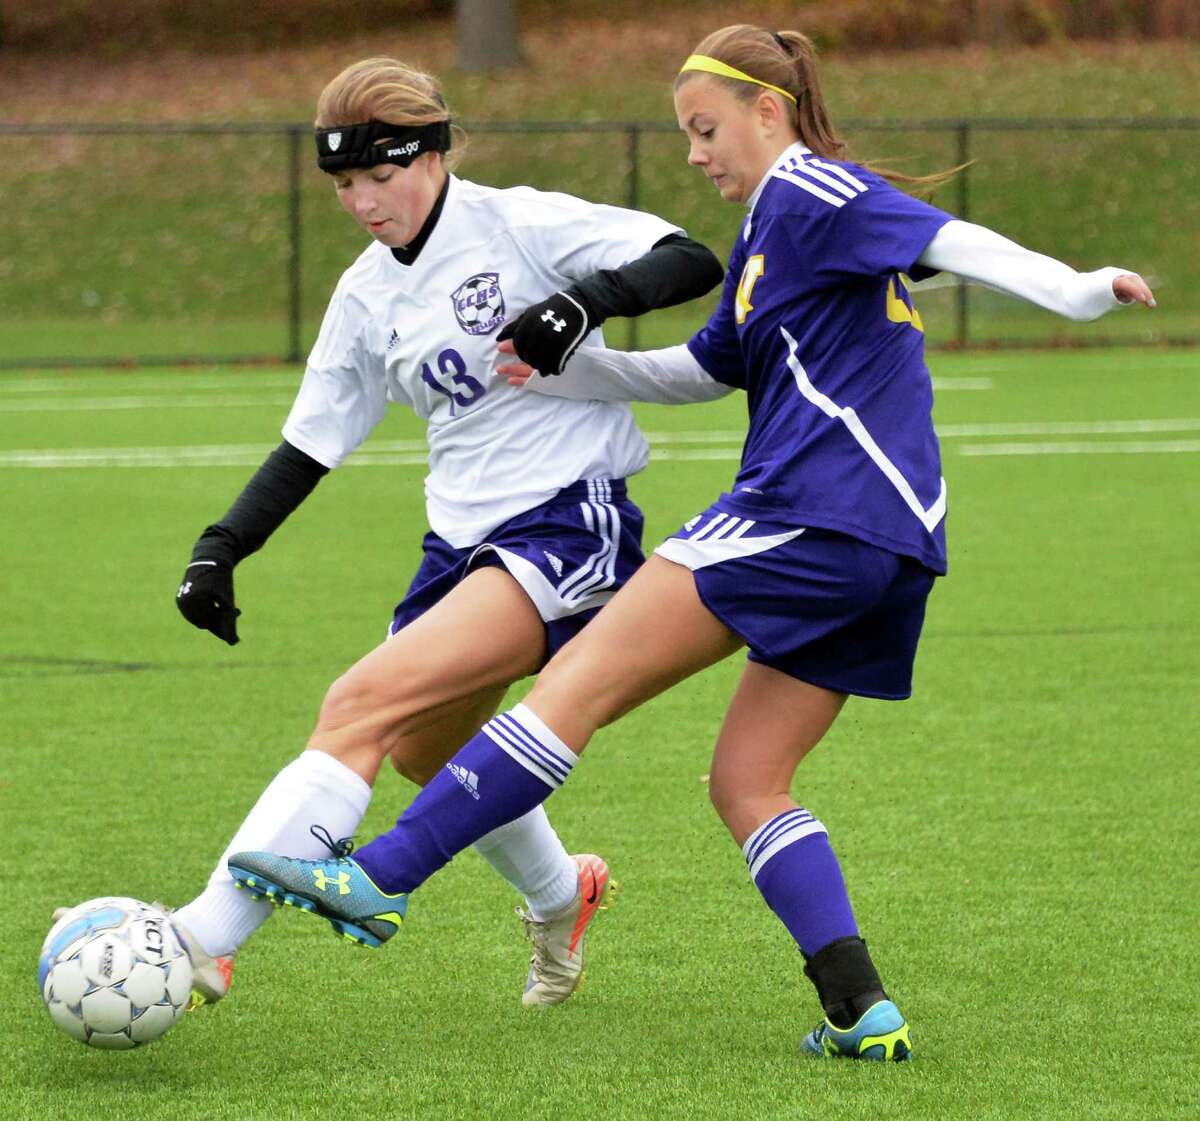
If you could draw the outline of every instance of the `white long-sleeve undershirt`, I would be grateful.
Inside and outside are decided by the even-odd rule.
[[[936,271],[951,273],[1005,294],[1021,298],[1072,320],[1089,322],[1124,304],[1113,293],[1113,281],[1121,275],[1134,275],[1131,270],[1109,267],[1082,274],[1052,257],[1033,252],[985,227],[953,219],[940,228],[917,262]],[[725,396],[733,390],[709,376],[684,344],[656,350],[632,352],[600,348],[581,348],[568,362],[561,377],[544,377],[534,374],[525,388],[556,397],[610,401],[637,401],[665,404],[701,403]]]
[[[959,220],[951,220],[940,229],[918,259],[918,263],[934,270],[950,273],[1000,292],[1021,298],[1075,321],[1091,321],[1124,304],[1114,296],[1113,281],[1119,276],[1132,274],[1132,270],[1109,267],[1081,274],[1057,259],[1031,251],[985,227]]]
[[[624,351],[593,347],[581,348],[569,359],[561,376],[546,377],[534,373],[525,388],[556,397],[605,401],[637,401],[661,404],[700,403],[717,399],[733,392],[733,388],[714,379],[694,358],[686,345],[648,351]]]

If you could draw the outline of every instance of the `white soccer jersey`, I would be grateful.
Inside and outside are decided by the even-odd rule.
[[[649,451],[626,403],[563,399],[524,392],[493,376],[498,354],[494,337],[504,321],[572,282],[603,268],[616,268],[645,254],[662,238],[682,231],[655,216],[523,187],[502,190],[451,177],[441,215],[413,265],[401,264],[387,247],[373,242],[343,275],[333,295],[283,434],[288,442],[327,467],[335,467],[368,437],[391,401],[406,404],[428,422],[429,472],[424,484],[430,528],[455,547],[473,546],[506,520],[549,499],[560,489],[580,479],[625,477],[644,468]],[[601,331],[595,330],[582,345],[603,346]]]

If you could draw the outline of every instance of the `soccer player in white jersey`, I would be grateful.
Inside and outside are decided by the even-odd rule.
[[[913,1054],[909,1028],[866,951],[825,826],[789,794],[796,766],[828,730],[850,694],[891,699],[907,698],[928,592],[945,567],[945,500],[921,322],[903,280],[948,270],[1083,321],[1135,300],[1153,307],[1153,295],[1138,275],[1114,267],[1083,274],[907,196],[869,168],[849,162],[823,106],[811,44],[802,34],[738,25],[713,33],[685,63],[676,81],[675,112],[690,144],[689,158],[725,199],[748,207],[715,314],[687,345],[641,354],[582,350],[567,365],[565,378],[528,381],[540,392],[617,398],[678,392],[707,381],[747,392],[749,428],[740,468],[730,490],[666,541],[590,625],[547,664],[524,703],[490,721],[423,790],[392,830],[350,856],[309,864],[262,852],[233,854],[228,861],[235,878],[299,896],[303,905],[338,924],[388,937],[412,890],[475,838],[540,804],[562,783],[595,731],[674,683],[745,646],[750,656],[713,751],[711,799],[744,854],[755,885],[796,941],[825,1014],[803,1041],[802,1050],[820,1056],[904,1060]],[[313,872],[348,885],[345,894],[312,888]],[[468,796],[454,777],[465,770],[477,776],[478,798]],[[514,384],[531,378],[528,362],[507,368]]]
[[[407,406],[428,422],[429,469],[424,486],[429,524],[421,566],[392,619],[389,638],[330,686],[306,750],[275,777],[237,831],[228,851],[263,847],[311,857],[353,833],[365,811],[383,759],[419,785],[440,771],[455,748],[492,716],[509,684],[536,671],[626,582],[640,563],[641,513],[626,497],[624,478],[644,468],[649,451],[626,403],[555,399],[522,391],[494,376],[498,337],[515,336],[550,374],[577,348],[603,345],[598,325],[611,315],[632,315],[700,296],[721,281],[721,266],[710,252],[658,217],[522,187],[501,191],[451,174],[455,136],[437,80],[392,59],[373,58],[352,65],[331,81],[320,96],[316,124],[318,165],[330,175],[340,203],[373,239],[336,286],[282,440],[223,518],[201,534],[178,591],[177,604],[187,620],[232,644],[238,642],[232,572],[371,431],[391,403]],[[540,806],[479,841],[475,848],[524,896],[533,955],[522,998],[526,1006],[552,1005],[569,997],[581,977],[584,932],[605,894],[609,869],[598,855],[568,856]],[[233,954],[271,912],[267,904],[235,889],[222,855],[203,894],[176,912],[193,956],[199,998],[217,1000],[228,990]],[[475,776],[463,769],[455,777],[470,798]]]

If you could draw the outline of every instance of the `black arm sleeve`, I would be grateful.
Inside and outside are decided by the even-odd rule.
[[[267,458],[220,521],[206,528],[193,549],[192,560],[216,560],[233,566],[262,546],[268,538],[311,492],[329,469],[284,440]]]
[[[565,291],[583,305],[593,327],[613,316],[633,317],[655,309],[673,306],[703,295],[722,281],[723,269],[715,255],[703,245],[680,234],[671,234],[661,240],[645,255],[617,269],[601,270],[569,286]]]

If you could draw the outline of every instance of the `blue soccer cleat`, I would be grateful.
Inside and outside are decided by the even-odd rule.
[[[909,1061],[913,1057],[909,1027],[896,1005],[891,1000],[881,1000],[872,1005],[851,1028],[838,1029],[826,1019],[804,1038],[801,1045],[801,1051],[825,1058],[846,1058],[881,1061]]]
[[[327,919],[337,933],[353,943],[377,949],[397,931],[405,916],[408,898],[406,893],[391,895],[378,888],[359,864],[350,857],[351,846],[348,840],[327,842],[335,855],[322,861],[287,857],[267,852],[241,852],[228,857],[227,866],[235,882],[255,896],[277,904],[291,906]]]

